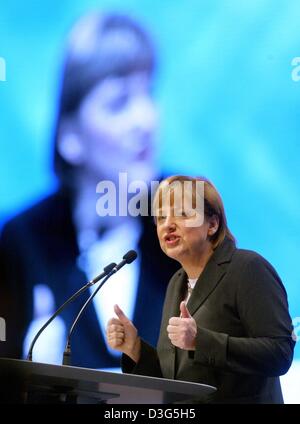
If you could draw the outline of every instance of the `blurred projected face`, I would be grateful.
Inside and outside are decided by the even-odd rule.
[[[81,145],[83,158],[82,163],[83,170],[99,181],[101,179],[117,181],[119,172],[128,172],[128,181],[138,180],[148,181],[155,177],[155,155],[156,151],[154,137],[157,124],[156,109],[150,93],[150,76],[145,72],[138,72],[122,77],[112,76],[107,78],[94,87],[81,104],[78,112],[76,126]]]

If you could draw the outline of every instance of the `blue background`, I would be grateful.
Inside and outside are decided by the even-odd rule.
[[[64,39],[71,25],[81,14],[96,8],[128,12],[142,21],[153,35],[158,47],[159,65],[155,88],[161,115],[160,148],[160,161],[165,173],[185,173],[207,176],[215,183],[223,198],[230,228],[237,238],[240,247],[258,251],[274,265],[282,278],[288,292],[291,316],[300,318],[299,259],[300,229],[300,165],[300,83],[292,79],[292,59],[300,54],[300,2],[296,0],[114,0],[107,1],[79,0],[26,0],[2,0],[0,18],[0,56],[6,60],[7,82],[0,82],[0,222],[54,189],[56,182],[51,170],[52,132]],[[295,358],[300,359],[300,343],[296,344]]]

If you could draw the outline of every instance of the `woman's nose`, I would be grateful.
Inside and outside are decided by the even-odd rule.
[[[171,215],[166,216],[165,223],[166,227],[170,230],[171,228],[171,230],[176,228],[176,224],[174,215],[173,214],[169,214]]]
[[[131,112],[132,114],[132,124],[133,130],[139,131],[147,133],[152,133],[156,129],[157,123],[157,117],[156,108],[154,102],[149,97],[145,96],[138,96],[133,103]]]

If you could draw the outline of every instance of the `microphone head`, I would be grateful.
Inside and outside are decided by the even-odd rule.
[[[123,257],[123,258],[126,262],[128,264],[132,263],[137,257],[137,255],[136,251],[132,250],[128,251]]]

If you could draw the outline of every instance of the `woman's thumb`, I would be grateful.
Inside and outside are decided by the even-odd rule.
[[[129,322],[130,322],[130,321],[118,305],[116,305],[118,304],[114,305],[114,311],[117,316],[123,324],[125,324]]]
[[[191,316],[184,301],[182,301],[180,305],[181,318],[190,318]]]

